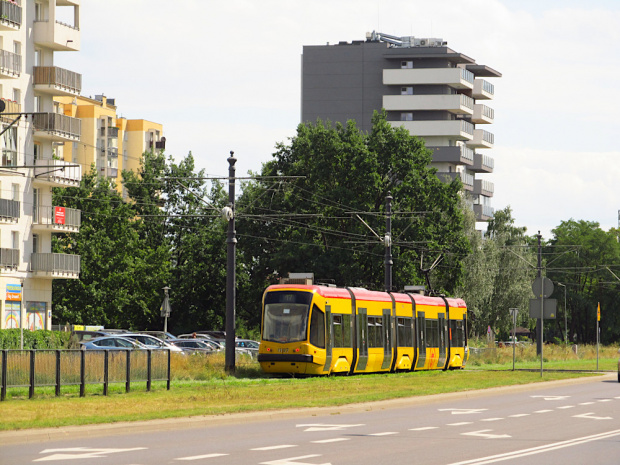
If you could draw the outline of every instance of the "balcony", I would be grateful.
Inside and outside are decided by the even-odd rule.
[[[494,110],[486,105],[480,104],[475,104],[473,111],[472,122],[478,124],[489,124],[493,123],[494,119]]]
[[[81,133],[81,120],[76,118],[57,113],[35,113],[33,121],[35,130],[34,134],[35,138],[46,139],[54,141],[79,141]]]
[[[5,78],[17,78],[20,76],[22,69],[22,56],[5,50],[0,50],[0,77]]]
[[[494,95],[494,85],[487,81],[483,79],[475,79],[472,93],[472,97],[476,99],[492,99]]]
[[[79,279],[80,267],[80,255],[52,253],[33,253],[31,256],[30,270],[33,277],[56,279],[60,278],[67,279]]]
[[[464,190],[471,192],[474,187],[474,179],[473,175],[463,172],[436,172],[437,175],[442,182],[450,183],[454,178],[459,177],[463,185]]]
[[[383,69],[383,85],[447,85],[456,89],[473,89],[475,80],[473,73],[465,69],[457,68],[415,68],[411,69]]]
[[[56,66],[47,67],[35,66],[33,79],[35,91],[50,94],[56,96],[76,96],[80,94],[82,86],[82,75]]]
[[[43,20],[34,22],[34,42],[39,45],[49,48],[55,51],[80,51],[80,31],[77,27],[56,21]]]
[[[472,115],[474,108],[474,100],[469,96],[462,94],[447,94],[445,95],[387,95],[383,96],[383,107],[388,111],[406,111],[443,110],[451,113]]]
[[[467,146],[473,148],[492,148],[494,144],[494,134],[482,129],[475,129],[473,135],[473,139],[467,142]]]
[[[0,251],[0,268],[9,268],[14,270],[18,268],[19,262],[19,249],[1,248]]]
[[[474,151],[464,146],[428,146],[429,149],[433,150],[433,156],[432,161],[440,163],[442,162],[447,163],[451,163],[459,165],[463,165],[472,166],[474,163]]]
[[[473,194],[480,195],[487,197],[492,197],[494,192],[494,184],[491,182],[486,180],[476,179],[474,182]]]
[[[118,137],[119,131],[119,127],[109,126],[107,127],[101,127],[100,130],[100,134],[101,138],[106,136],[106,130],[107,132],[107,137],[117,139]]]
[[[477,221],[488,221],[493,218],[494,210],[491,206],[487,205],[483,205],[473,204],[473,210]]]
[[[114,167],[101,167],[103,168],[99,168],[99,175],[105,177],[113,178],[117,178],[118,174],[118,168]]]
[[[21,203],[17,201],[6,199],[0,199],[0,223],[15,223],[20,219]]]
[[[55,206],[49,207],[38,207],[33,216],[33,229],[38,231],[42,230],[56,232],[78,232],[81,224],[81,211],[76,209]]]
[[[81,180],[81,166],[60,160],[50,159],[40,159],[35,162],[36,166],[35,171],[35,183],[42,183],[54,187],[79,187]]]
[[[402,126],[406,129],[413,135],[420,137],[447,137],[454,140],[464,140],[468,141],[473,139],[474,131],[474,125],[464,120],[437,120],[427,121],[423,120],[421,121],[393,121],[389,123],[394,127],[398,127]]]
[[[22,7],[15,3],[4,0],[0,0],[0,31],[16,31],[20,28],[22,21]]]
[[[18,115],[4,115],[4,113],[10,114],[11,113],[21,113],[21,104],[14,101],[1,98],[5,105],[5,109],[3,113],[0,113],[0,121],[3,122],[9,123],[15,119]]]
[[[474,160],[473,167],[471,167],[471,171],[478,173],[492,173],[494,168],[494,159],[487,155],[476,153],[474,155]]]

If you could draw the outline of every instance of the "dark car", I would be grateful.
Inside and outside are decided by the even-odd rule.
[[[184,352],[189,353],[203,353],[208,354],[217,352],[219,349],[209,343],[209,341],[202,339],[195,339],[182,339],[170,340],[169,342],[173,345],[180,349]]]

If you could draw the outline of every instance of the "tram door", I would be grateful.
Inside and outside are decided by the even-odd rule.
[[[416,338],[418,353],[418,357],[416,363],[416,368],[423,369],[425,365],[426,361],[426,329],[425,312],[418,312],[417,321],[417,329]]]
[[[383,337],[384,343],[384,356],[382,365],[381,369],[387,369],[390,367],[392,360],[392,326],[391,309],[383,309],[383,322],[384,320],[383,329],[384,333]]]
[[[357,337],[357,347],[359,350],[359,357],[356,370],[365,370],[368,362],[368,342],[367,338],[368,324],[367,308],[358,308],[356,321],[357,325],[356,331]]]
[[[325,309],[326,319],[325,317],[326,325],[326,359],[323,371],[327,371],[329,373],[331,367],[332,357],[332,349],[334,344],[333,323],[333,318],[330,305],[326,305]]]
[[[446,362],[447,348],[448,339],[446,322],[445,313],[438,313],[439,333],[439,354],[437,367],[444,367]]]

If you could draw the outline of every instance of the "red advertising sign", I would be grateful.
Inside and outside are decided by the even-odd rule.
[[[64,225],[65,223],[65,207],[53,207],[55,208],[54,217],[54,223],[56,224],[60,224]]]

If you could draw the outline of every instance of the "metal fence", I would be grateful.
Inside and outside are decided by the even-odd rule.
[[[55,395],[59,397],[62,386],[79,385],[81,398],[85,396],[87,385],[103,385],[103,394],[107,396],[110,383],[124,383],[126,392],[130,391],[131,383],[146,382],[146,391],[150,391],[152,381],[166,381],[168,391],[170,387],[170,350],[1,350],[1,369],[0,401],[5,401],[8,388],[29,388],[29,398],[34,397],[36,387],[55,386]]]

